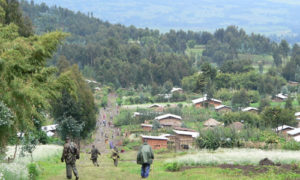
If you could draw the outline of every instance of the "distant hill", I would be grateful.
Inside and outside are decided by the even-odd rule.
[[[262,33],[269,35],[273,34],[280,35],[288,35],[294,37],[300,33],[300,1],[292,0],[225,0],[171,0],[165,0],[161,1],[157,0],[94,0],[35,0],[39,3],[44,2],[49,5],[58,5],[69,9],[86,13],[93,12],[94,16],[113,23],[120,23],[124,25],[134,25],[138,27],[144,27],[155,28],[165,32],[171,29],[177,29],[202,31],[204,30],[213,31],[218,28],[226,27],[229,25],[236,25],[243,28],[248,32]]]

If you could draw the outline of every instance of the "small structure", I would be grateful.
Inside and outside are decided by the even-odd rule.
[[[206,95],[204,97],[192,100],[192,102],[195,106],[196,107],[198,108],[205,107],[205,104],[212,105],[215,107],[220,106],[222,102],[221,100],[214,99],[212,98],[208,99]]]
[[[176,149],[189,149],[194,146],[193,145],[195,141],[195,137],[196,139],[199,135],[199,133],[194,131],[187,131],[173,130],[173,131],[175,134],[175,143]]]
[[[99,87],[95,87],[94,90],[96,91],[100,91],[102,89]]]
[[[178,93],[183,93],[183,89],[181,88],[177,88],[173,87],[171,91],[172,94],[177,92]]]
[[[298,86],[299,84],[299,83],[294,81],[290,81],[287,83],[291,86]]]
[[[300,112],[296,112],[295,115],[295,117],[298,123],[297,124],[298,129],[300,126]]]
[[[166,137],[160,136],[148,136],[142,135],[141,138],[142,136],[142,140],[146,140],[148,144],[153,148],[151,149],[160,149],[169,147],[167,145],[168,139]]]
[[[145,131],[151,131],[153,126],[154,125],[148,124],[141,124],[142,129]]]
[[[273,101],[277,102],[281,102],[286,100],[288,97],[288,96],[281,93],[277,94],[273,100]]]
[[[52,124],[54,125],[43,126],[42,125],[41,130],[45,132],[49,138],[50,137],[51,137],[55,135],[56,133],[57,128],[58,124]]]
[[[141,116],[141,113],[139,112],[134,112],[133,114],[133,118],[134,116],[135,118]]]
[[[212,118],[209,119],[202,124],[206,127],[215,127],[221,125],[221,122],[218,121]]]
[[[234,122],[230,124],[229,127],[234,129],[238,131],[240,131],[244,128],[244,124],[243,124],[240,122]]]
[[[295,129],[296,128],[287,125],[283,125],[278,127],[275,129],[275,132],[279,132],[283,134],[287,134],[287,132]]]
[[[243,109],[240,111],[245,112],[252,112],[257,113],[258,111],[258,109],[254,107],[247,107]]]
[[[287,134],[292,137],[295,137],[300,136],[300,128],[295,128],[295,129],[287,131]]]
[[[218,112],[223,113],[230,112],[233,110],[231,108],[225,105],[221,105],[216,107],[215,106],[215,110]]]
[[[163,110],[163,106],[159,104],[153,104],[148,107],[155,110],[155,111],[159,111],[162,112]]]
[[[180,127],[182,124],[181,120],[183,119],[179,116],[171,114],[164,114],[166,115],[162,115],[155,118],[155,120],[158,120],[161,126],[166,127]]]

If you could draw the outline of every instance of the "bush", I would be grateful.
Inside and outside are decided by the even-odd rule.
[[[213,150],[219,149],[217,148],[221,147],[227,148],[240,147],[241,145],[239,134],[234,130],[236,129],[226,128],[213,128],[215,129],[210,129],[203,131],[200,132],[201,136],[198,138],[196,142],[199,148],[203,148]]]
[[[289,150],[300,150],[300,143],[293,140],[289,141],[288,141],[284,143],[283,142],[282,149]]]
[[[229,101],[231,100],[233,95],[232,91],[228,89],[223,88],[219,90],[218,90],[215,95],[215,98],[220,99],[223,101]]]
[[[30,180],[36,180],[39,175],[39,170],[38,172],[37,165],[35,163],[31,163],[27,165],[29,177]]]
[[[179,171],[181,167],[181,165],[179,163],[175,162],[168,162],[170,163],[166,163],[165,162],[164,167],[166,171],[173,171],[171,172]]]

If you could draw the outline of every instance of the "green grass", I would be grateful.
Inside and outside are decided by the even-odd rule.
[[[37,163],[40,170],[40,175],[38,179],[43,180],[49,179],[47,178],[50,177],[57,175],[57,174],[65,171],[65,164],[63,163],[61,163],[60,156],[58,153],[57,155],[53,157],[49,157],[48,159],[42,161],[38,161]]]
[[[245,175],[241,170],[235,169],[223,169],[211,166],[207,166],[200,168],[195,168],[177,172],[167,172],[164,167],[165,160],[167,159],[186,154],[187,153],[176,153],[172,152],[170,153],[155,154],[155,158],[154,163],[151,167],[150,175],[148,179],[153,180],[187,180],[185,179],[194,180],[211,180],[220,179],[221,176],[223,180],[232,179],[240,179],[244,180],[253,179],[266,179],[270,180],[291,179],[300,178],[300,175],[290,172],[286,172],[278,173],[274,171],[270,171],[262,174],[251,174]],[[110,154],[105,154],[100,157],[99,160],[100,167],[94,167],[89,159],[89,154],[81,154],[81,159],[77,163],[77,168],[79,172],[80,179],[89,180],[99,179],[120,180],[131,180],[140,179],[140,165],[136,165],[136,151],[128,151],[120,155],[121,157],[118,167],[114,167],[113,162],[109,157]],[[56,180],[65,179],[65,164],[56,161],[60,158],[47,162],[39,162],[40,167],[44,169],[44,171],[39,179]]]

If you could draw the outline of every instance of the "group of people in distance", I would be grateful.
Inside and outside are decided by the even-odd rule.
[[[72,179],[72,170],[76,178],[76,180],[80,179],[79,178],[78,172],[76,166],[76,160],[80,158],[80,153],[77,145],[73,142],[67,137],[64,146],[62,154],[61,161],[66,163],[66,173],[67,179]],[[140,148],[137,155],[137,164],[141,164],[141,176],[142,178],[146,178],[149,176],[150,168],[154,158],[154,155],[151,146],[148,145],[146,140],[143,140],[143,144]],[[94,165],[99,167],[98,160],[97,162],[98,156],[99,155],[101,155],[100,151],[94,146],[96,145],[92,145],[92,149],[89,153],[91,154],[91,159]],[[114,162],[114,166],[117,167],[119,158],[120,158],[118,149],[115,145],[112,149],[111,159],[112,158]]]

